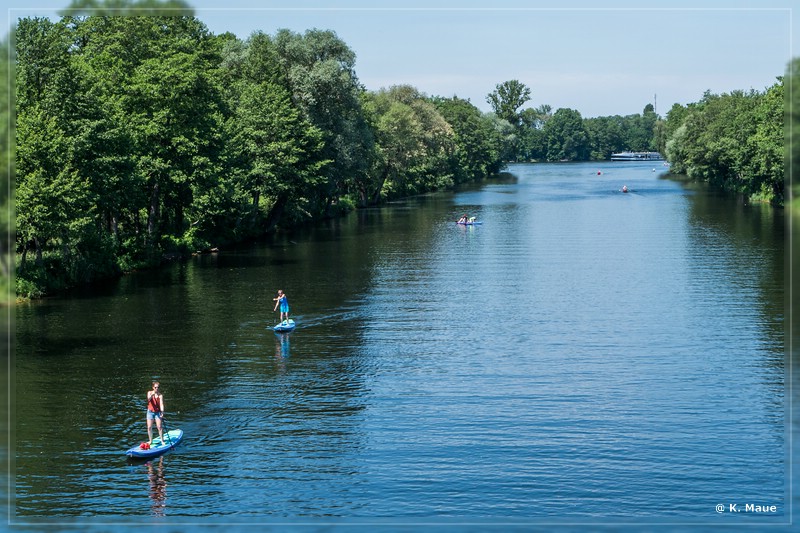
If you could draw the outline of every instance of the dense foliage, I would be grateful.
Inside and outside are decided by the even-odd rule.
[[[11,193],[11,186],[14,180],[12,172],[13,166],[10,160],[13,132],[10,128],[14,125],[10,119],[11,107],[8,90],[0,92],[0,305],[9,299],[12,288],[13,270],[13,233],[14,229],[13,200]],[[0,87],[9,87],[11,82],[8,58],[9,44],[8,40],[2,40],[0,44]]]
[[[729,94],[715,95],[707,92],[699,102],[684,107],[676,104],[668,113],[665,128],[667,133],[666,154],[672,165],[672,171],[746,195],[753,199],[782,204],[785,190],[784,159],[785,142],[784,113],[785,106],[783,77],[777,83],[763,92],[752,91],[734,91]]]
[[[355,55],[332,31],[311,30],[301,35],[283,29],[273,36],[257,33],[242,41],[231,34],[213,35],[193,16],[66,16],[57,22],[39,18],[21,19],[16,31],[17,294],[31,296],[160,263],[164,258],[257,237],[278,227],[287,227],[398,197],[416,194],[486,177],[502,168],[505,138],[496,116],[482,113],[465,99],[433,99],[406,85],[367,93],[354,71]]]
[[[553,112],[550,106],[542,105],[537,108],[524,109],[519,114],[515,159],[522,161],[567,161],[608,160],[612,153],[624,151],[658,151],[659,127],[660,122],[651,104],[647,104],[642,114],[622,116],[618,115],[592,118],[583,118],[577,110],[561,108]]]
[[[789,66],[788,73],[788,79],[786,95],[787,124],[788,154],[787,175],[789,175],[787,182],[791,184],[790,197],[792,201],[792,208],[795,216],[800,215],[800,180],[796,175],[792,176],[788,174],[800,168],[800,58],[793,60]]]

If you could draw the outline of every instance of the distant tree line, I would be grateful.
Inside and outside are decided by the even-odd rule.
[[[783,197],[783,80],[764,92],[705,95],[699,103],[673,107],[663,121],[649,103],[639,115],[584,118],[575,109],[525,108],[532,91],[517,80],[502,82],[486,97],[494,112],[484,113],[466,99],[425,95],[408,84],[367,92],[355,74],[355,53],[331,31],[256,33],[243,40],[231,34],[214,35],[195,17],[182,12],[175,16],[85,16],[70,13],[57,22],[39,18],[21,19],[16,29],[16,294],[28,297],[158,264],[165,258],[255,238],[269,232],[406,196],[482,179],[499,171],[507,161],[579,161],[608,159],[613,151],[659,151],[667,155],[675,171],[779,204]]]
[[[522,161],[566,161],[607,160],[615,151],[659,151],[668,158],[672,173],[685,175],[748,196],[751,200],[783,205],[785,193],[785,154],[787,121],[783,77],[779,77],[774,85],[762,91],[739,91],[718,95],[706,92],[699,102],[686,105],[675,104],[667,114],[666,120],[659,118],[651,104],[647,104],[640,115],[582,118],[579,111],[561,108],[552,113],[549,106],[521,109],[530,98],[530,89],[516,79],[499,84],[487,100],[497,115],[507,121],[511,127],[505,154],[508,159]],[[798,68],[796,59],[790,68],[795,72]]]
[[[535,108],[522,106],[531,99],[531,90],[518,80],[510,80],[497,85],[494,91],[486,98],[496,115],[508,124],[506,138],[508,142],[504,152],[506,160],[523,161],[575,161],[608,160],[612,153],[624,151],[659,151],[663,121],[659,120],[652,104],[646,104],[642,113],[623,116],[618,115],[583,119],[579,111],[567,108],[561,108],[554,111],[550,105],[543,104]]]

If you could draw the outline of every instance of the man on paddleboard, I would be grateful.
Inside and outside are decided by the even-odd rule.
[[[277,297],[272,299],[276,302],[275,307],[273,311],[277,310],[280,305],[280,310],[281,316],[280,320],[283,322],[288,322],[289,314],[289,308],[288,301],[286,296],[282,290],[277,290]]]
[[[148,444],[152,444],[153,439],[152,432],[152,426],[153,420],[155,420],[161,442],[164,443],[163,439],[162,420],[164,412],[164,401],[163,396],[160,391],[160,382],[154,381],[152,385],[153,389],[147,392],[147,430],[149,439]]]

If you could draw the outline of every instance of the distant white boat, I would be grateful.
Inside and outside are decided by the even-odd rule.
[[[612,153],[611,157],[611,161],[648,161],[663,160],[663,156],[657,152],[638,152],[624,151],[617,153]]]

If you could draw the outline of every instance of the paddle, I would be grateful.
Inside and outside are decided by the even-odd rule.
[[[171,438],[169,434],[169,431],[166,425],[165,420],[162,413],[161,421],[162,431],[168,441],[171,448],[174,448]],[[163,440],[161,444],[164,444]]]

